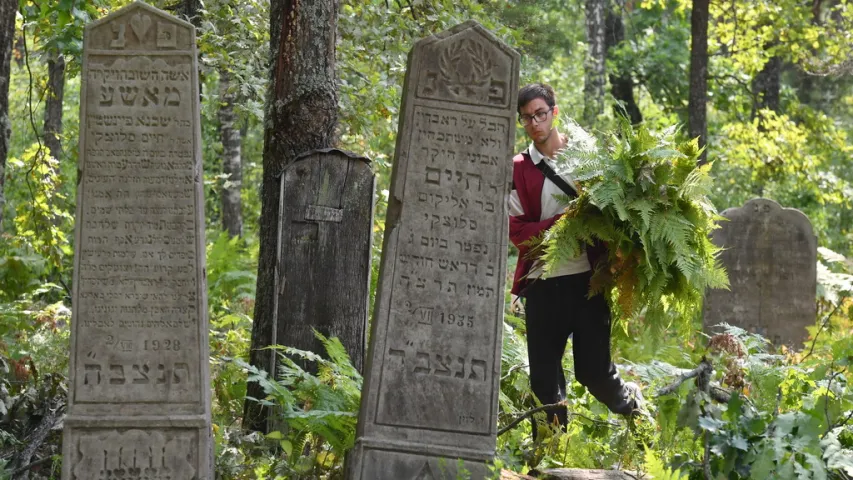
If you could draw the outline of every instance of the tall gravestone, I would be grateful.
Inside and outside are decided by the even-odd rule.
[[[720,323],[727,323],[764,336],[777,344],[800,346],[807,337],[806,327],[816,322],[816,238],[808,218],[798,210],[782,207],[774,201],[760,198],[748,201],[743,207],[727,209],[721,214],[729,220],[721,222],[721,228],[714,231],[712,239],[716,245],[723,248],[720,258],[729,275],[730,290],[715,289],[707,291],[704,303],[704,326],[706,331],[712,331],[714,326]]]
[[[310,152],[299,157],[283,171],[281,181],[279,237],[273,343],[291,346],[320,353],[324,349],[313,333],[315,329],[326,336],[335,336],[341,340],[356,368],[362,372],[365,350],[371,261],[374,178],[368,159],[334,149]]]
[[[349,479],[409,479],[456,478],[460,460],[475,479],[487,475],[486,462],[495,454],[508,222],[504,199],[510,187],[518,84],[519,55],[475,22],[469,22],[418,42],[410,53],[394,164],[379,283],[355,448],[348,460]]]
[[[138,1],[86,27],[82,72],[78,182],[68,414],[64,426],[62,479],[70,480],[213,479],[212,460],[203,207],[196,47],[194,26]]]

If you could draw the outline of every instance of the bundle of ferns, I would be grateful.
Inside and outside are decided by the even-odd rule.
[[[558,158],[557,173],[570,173],[578,186],[579,196],[573,199],[565,196],[559,199],[567,205],[563,216],[539,240],[539,250],[547,272],[563,260],[580,255],[583,249],[603,242],[607,249],[596,267],[591,281],[590,294],[606,293],[615,317],[623,319],[642,317],[645,325],[657,330],[668,328],[672,322],[690,322],[700,306],[705,288],[727,288],[727,276],[718,259],[719,249],[711,243],[709,235],[721,218],[708,198],[712,180],[709,174],[710,164],[696,166],[700,151],[697,140],[676,143],[674,127],[657,134],[643,126],[633,127],[624,120],[615,133],[596,140],[574,124],[569,127],[569,145]]]

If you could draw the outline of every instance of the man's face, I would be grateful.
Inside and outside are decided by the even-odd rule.
[[[540,144],[545,142],[550,136],[552,131],[554,110],[549,112],[550,108],[543,98],[536,98],[520,108],[520,118],[524,119],[531,118],[530,123],[524,126],[526,134],[532,139],[534,143]],[[538,122],[534,117],[538,112],[541,116],[541,112],[547,112],[547,114],[542,122]]]

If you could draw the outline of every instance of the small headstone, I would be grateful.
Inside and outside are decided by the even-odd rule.
[[[196,47],[194,26],[138,1],[86,27],[82,73],[79,157],[69,396],[63,443],[63,479],[89,480],[162,478],[203,480],[213,478],[208,355],[208,330],[204,258],[205,254]]]
[[[730,290],[715,289],[707,291],[704,303],[704,327],[710,332],[715,324],[727,323],[764,336],[776,344],[800,347],[807,336],[806,328],[816,322],[816,252],[817,242],[809,220],[801,211],[782,207],[774,201],[760,198],[748,201],[743,207],[727,209],[721,214],[729,220],[721,222],[721,228],[714,231],[713,242],[724,249],[720,258],[729,275]]]
[[[518,85],[519,55],[475,22],[469,22],[418,42],[410,54],[392,180],[379,282],[355,449],[349,457],[348,476],[354,479],[411,479],[456,478],[466,469],[474,479],[488,475],[486,463],[495,453],[508,225],[504,201],[511,181],[511,159],[515,136],[516,96]]]
[[[323,354],[324,349],[313,333],[314,328],[327,337],[335,336],[341,340],[355,367],[361,372],[365,353],[371,260],[374,177],[367,159],[338,150],[315,151],[301,156],[284,170],[281,181],[281,198],[276,298],[274,314],[275,343]]]

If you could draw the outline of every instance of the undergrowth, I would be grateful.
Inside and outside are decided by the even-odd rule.
[[[848,379],[853,350],[853,278],[849,259],[822,248],[819,269],[819,314],[808,341],[797,348],[773,348],[765,339],[733,327],[710,339],[698,332],[700,323],[696,318],[692,334],[651,338],[639,324],[628,323],[627,333],[614,337],[614,353],[624,377],[642,384],[654,422],[631,422],[611,414],[578,383],[570,380],[566,402],[571,415],[565,432],[553,428],[534,442],[528,419],[498,435],[494,477],[503,469],[524,472],[560,467],[618,469],[658,478],[719,479],[846,479],[853,475],[853,396]],[[250,340],[254,277],[249,273],[254,250],[250,243],[217,238],[209,246],[211,330],[210,341],[216,473],[222,479],[342,478],[346,454],[353,447],[362,380],[337,339],[320,337],[327,356],[276,346],[281,366],[275,379],[247,364]],[[70,312],[64,287],[19,279],[0,302],[0,479],[23,466],[21,455],[37,428],[64,414]],[[503,429],[538,404],[530,390],[523,317],[507,297],[501,365],[498,428]],[[266,435],[244,431],[241,422],[247,381],[261,382],[267,395],[255,400],[274,407],[274,428]],[[57,478],[61,462],[59,429],[52,428],[29,460],[32,478]],[[566,355],[564,366],[570,379],[573,368],[571,355]],[[314,363],[316,374],[303,369],[304,362]],[[17,270],[31,276],[38,266]]]

